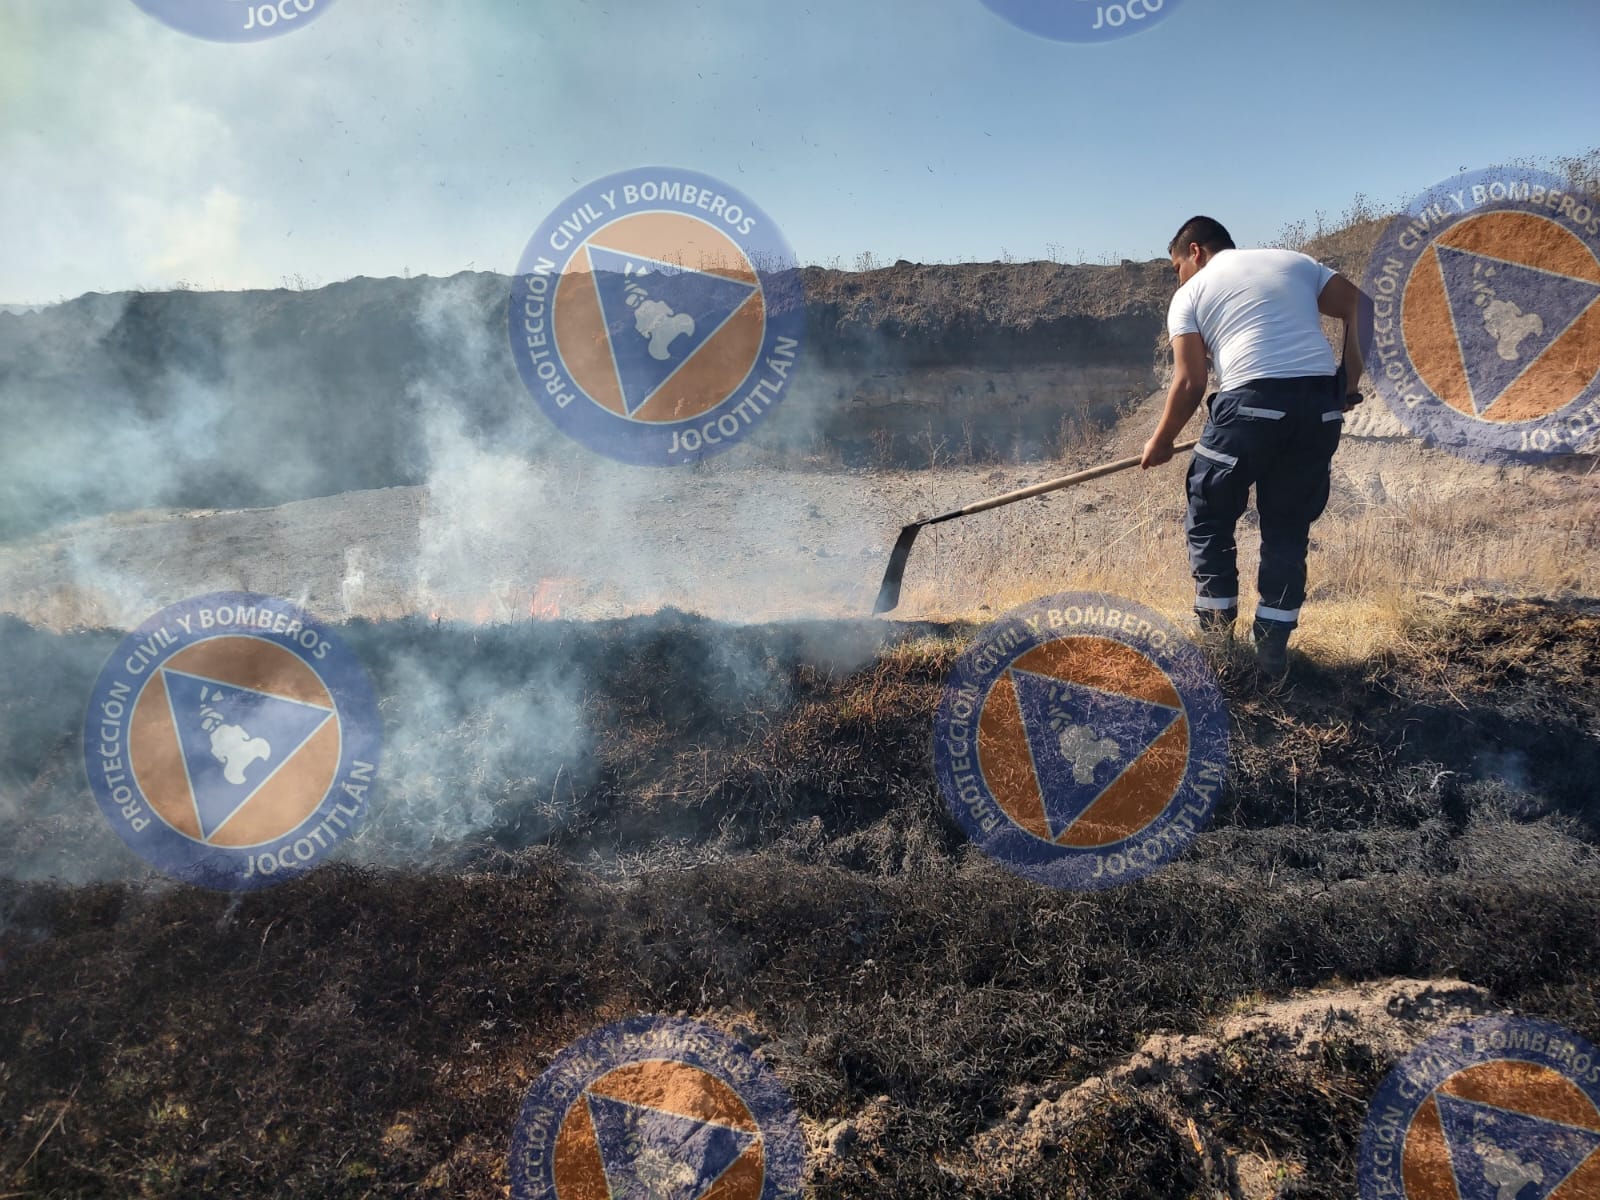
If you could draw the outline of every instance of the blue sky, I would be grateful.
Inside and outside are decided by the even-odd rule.
[[[734,183],[776,218],[802,262],[853,261],[859,252],[928,262],[1046,257],[1153,257],[1182,218],[1203,210],[1228,222],[1243,245],[1272,241],[1287,222],[1342,210],[1357,192],[1396,202],[1451,174],[1516,157],[1579,153],[1600,142],[1592,84],[1600,11],[1594,0],[1190,0],[1149,30],[1114,43],[1070,46],[1019,32],[977,0],[347,0],[293,34],[259,44],[209,44],[172,31],[125,0],[4,0],[0,16],[0,301],[33,301],[140,286],[254,287],[372,275],[513,269],[530,233],[579,183],[642,164],[689,166]]]

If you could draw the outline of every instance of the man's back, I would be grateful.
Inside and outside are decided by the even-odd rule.
[[[1202,631],[1231,634],[1239,604],[1236,527],[1254,489],[1260,521],[1259,601],[1253,631],[1259,666],[1270,677],[1287,670],[1287,646],[1304,601],[1310,528],[1326,507],[1330,492],[1331,461],[1339,442],[1343,415],[1364,369],[1357,328],[1362,296],[1352,283],[1307,256],[1283,250],[1238,250],[1226,228],[1212,217],[1195,216],[1184,223],[1167,248],[1179,286],[1168,314],[1175,368],[1162,417],[1141,458],[1143,467],[1157,466],[1173,457],[1177,435],[1206,399],[1209,355],[1221,378],[1223,391],[1214,396],[1188,471],[1186,532],[1195,582],[1197,626]],[[1345,323],[1342,371],[1320,326],[1323,313]]]
[[[1210,351],[1224,391],[1239,387],[1252,380],[1334,375],[1336,367],[1333,351],[1321,328],[1317,299],[1335,272],[1305,255],[1285,250],[1226,250],[1215,253],[1206,266],[1178,290],[1169,309],[1169,334],[1199,333]]]

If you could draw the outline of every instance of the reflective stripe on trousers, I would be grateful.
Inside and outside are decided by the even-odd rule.
[[[1330,490],[1329,468],[1342,428],[1342,378],[1310,377],[1297,379],[1257,381],[1210,397],[1208,419],[1189,467],[1186,530],[1199,608],[1238,595],[1236,528],[1254,486],[1261,533],[1261,556],[1257,582],[1263,613],[1295,619],[1305,597],[1306,565],[1310,526],[1325,510]]]

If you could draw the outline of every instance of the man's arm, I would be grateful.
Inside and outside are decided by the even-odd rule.
[[[1318,299],[1319,311],[1324,315],[1344,321],[1344,330],[1342,363],[1346,373],[1346,396],[1340,400],[1347,411],[1363,400],[1358,389],[1364,370],[1360,331],[1362,312],[1371,302],[1361,290],[1342,274],[1335,274],[1325,286]]]
[[[1160,465],[1173,458],[1176,438],[1203,402],[1208,374],[1206,346],[1200,333],[1189,333],[1172,338],[1175,369],[1164,412],[1156,430],[1145,446],[1141,461],[1142,470]]]

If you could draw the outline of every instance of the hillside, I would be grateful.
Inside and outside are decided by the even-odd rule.
[[[756,443],[693,470],[627,469],[558,441],[531,407],[503,351],[504,278],[357,280],[312,292],[92,297],[0,323],[0,412],[18,433],[0,451],[0,929],[0,1198],[505,1197],[518,1103],[560,1050],[599,1025],[638,1014],[683,1014],[757,1049],[795,1102],[807,1147],[807,1196],[1096,1200],[1349,1200],[1367,1106],[1390,1068],[1427,1036],[1484,1013],[1537,1017],[1600,1041],[1600,477],[1589,454],[1520,470],[1468,462],[1416,443],[1372,400],[1345,424],[1327,514],[1312,532],[1309,597],[1286,683],[1264,681],[1241,645],[1205,651],[1228,706],[1230,762],[1212,822],[1175,863],[1131,885],[1080,893],[1026,883],[976,851],[948,810],[932,765],[930,726],[952,666],[995,614],[1053,592],[1103,589],[1184,622],[1190,605],[1182,464],[1124,473],[925,531],[893,620],[866,619],[889,548],[904,521],[1139,450],[1160,411],[1166,265],[902,264],[862,273],[804,272],[816,372]],[[362,831],[308,877],[257,893],[218,896],[160,877],[123,844],[90,797],[82,743],[85,698],[123,631],[180,598],[230,588],[288,597],[334,623],[372,678],[385,735],[380,787]],[[1375,225],[1314,240],[1307,251],[1359,274]],[[1246,517],[1239,565],[1249,581],[1259,538]]]
[[[431,419],[444,412],[510,453],[542,462],[567,458],[571,447],[537,412],[516,375],[504,331],[509,279],[481,272],[444,279],[357,279],[310,291],[124,293],[86,296],[30,315],[0,314],[0,417],[12,435],[0,447],[0,538],[81,516],[150,506],[241,507],[420,482],[427,476]],[[854,275],[806,268],[807,369],[756,441],[735,454],[747,461],[810,460],[826,464],[926,464],[935,445],[973,455],[1033,458],[1053,454],[1073,427],[1112,416],[1119,402],[1148,392],[1168,283],[1159,263],[1101,267],[1036,264],[904,265]]]

